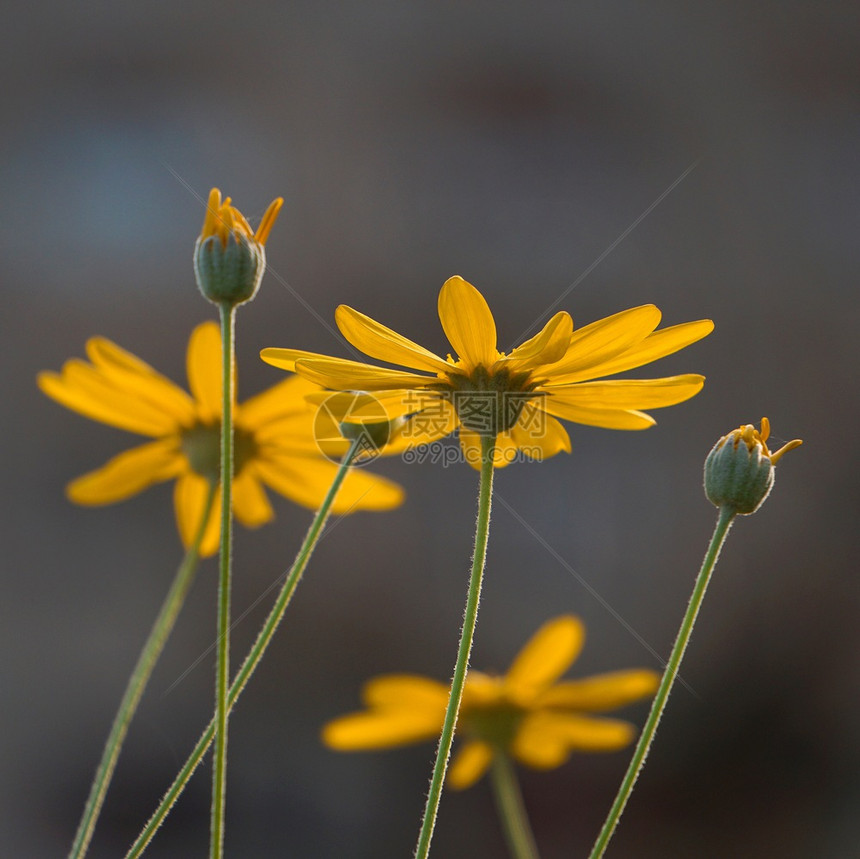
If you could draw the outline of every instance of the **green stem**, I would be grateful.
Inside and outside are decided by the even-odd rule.
[[[202,519],[193,540],[180,565],[134,668],[116,714],[97,769],[77,832],[68,859],[79,859],[86,854],[129,727],[156,663],[172,630],[193,581],[199,560],[199,550],[216,494],[217,484],[210,483]]]
[[[329,516],[332,505],[357,451],[360,440],[356,440],[344,458],[329,490],[306,535],[294,562],[288,573],[283,586],[253,646],[245,659],[230,688],[228,696],[228,707],[232,709],[269,645],[301,578],[315,548],[322,530]],[[165,795],[160,804],[126,855],[126,859],[137,859],[148,845],[196,769],[212,742],[217,721],[213,718]]]
[[[490,518],[493,478],[492,452],[495,444],[495,437],[482,436],[481,466],[478,507],[473,559],[463,625],[449,698],[418,841],[415,852],[416,859],[424,859],[428,856],[449,758],[466,676],[476,623],[485,561]]]
[[[222,488],[219,585],[218,590],[216,681],[215,691],[216,731],[213,771],[210,852],[210,859],[221,859],[223,854],[226,772],[229,664],[232,516],[233,445],[234,360],[235,346],[234,339],[235,305],[223,301],[219,306],[222,342],[221,482]]]
[[[588,859],[599,859],[603,854],[612,836],[639,774],[643,766],[658,725],[677,675],[712,573],[736,512],[724,506],[720,508],[716,526],[695,583],[691,597],[674,645],[657,691],[647,720],[638,741],[634,754],[609,813]]]
[[[511,760],[503,751],[495,751],[491,771],[492,785],[497,808],[511,854],[514,859],[539,859],[537,847],[530,827],[521,792]]]

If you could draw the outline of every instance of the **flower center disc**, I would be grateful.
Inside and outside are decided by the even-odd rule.
[[[529,373],[512,373],[504,368],[491,373],[485,367],[478,365],[469,376],[451,373],[443,389],[458,415],[461,424],[467,429],[484,436],[496,437],[501,433],[510,431],[516,424],[525,405],[533,396],[534,383],[529,383]]]
[[[461,716],[464,731],[474,738],[482,740],[500,749],[509,749],[524,717],[525,711],[513,705],[502,704],[483,708],[469,708],[464,711]]]
[[[221,453],[221,422],[213,424],[198,424],[183,432],[181,436],[181,446],[193,471],[208,480],[216,482],[220,480]],[[238,475],[246,463],[256,455],[256,443],[252,434],[234,426],[234,475]]]

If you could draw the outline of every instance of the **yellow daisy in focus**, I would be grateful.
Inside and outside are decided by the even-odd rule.
[[[74,358],[65,363],[60,373],[43,372],[38,375],[39,388],[55,401],[91,419],[155,439],[118,455],[97,470],[77,478],[66,488],[70,500],[83,505],[103,505],[123,500],[156,483],[175,478],[174,503],[179,532],[184,545],[188,548],[203,516],[209,485],[220,480],[221,366],[221,335],[217,324],[208,321],[194,328],[187,348],[187,373],[191,394],[106,338],[94,337],[85,344],[89,362]],[[300,377],[292,377],[234,407],[235,478],[233,484],[233,512],[241,524],[256,528],[274,517],[264,485],[311,510],[319,506],[333,479],[338,466],[320,453],[314,438],[314,413],[304,398],[320,387]],[[336,513],[390,509],[402,503],[403,489],[384,478],[353,470],[348,474],[331,510]],[[216,497],[201,545],[201,556],[214,555],[219,545],[220,503]],[[344,440],[341,453],[349,446]]]
[[[713,331],[711,320],[701,320],[656,330],[662,315],[655,305],[635,307],[575,330],[570,315],[563,311],[554,315],[539,333],[507,354],[498,351],[495,321],[486,301],[476,288],[456,275],[444,283],[437,302],[441,324],[457,356],[442,358],[346,305],[336,308],[336,322],[349,343],[373,358],[427,373],[406,372],[294,349],[268,348],[260,353],[264,361],[335,390],[372,392],[391,417],[409,416],[397,433],[401,440],[415,439],[416,445],[446,436],[459,427],[464,456],[470,464],[480,467],[480,436],[495,437],[494,465],[505,466],[520,454],[540,460],[570,449],[570,438],[558,419],[612,429],[635,430],[652,426],[656,421],[642,410],[669,406],[688,400],[701,390],[705,377],[693,374],[638,380],[596,380],[647,364],[692,344]]]
[[[584,624],[574,616],[562,616],[545,623],[525,645],[502,678],[471,670],[467,676],[456,732],[465,740],[452,760],[447,782],[454,789],[468,788],[483,776],[496,754],[503,753],[534,769],[551,769],[564,764],[572,753],[614,751],[629,745],[637,731],[629,722],[594,715],[650,697],[656,691],[660,675],[646,669],[623,670],[576,680],[559,680],[581,652],[585,636]],[[420,675],[383,675],[366,682],[361,696],[368,709],[338,718],[324,725],[322,736],[327,746],[340,751],[370,750],[394,747],[437,738],[441,730],[449,692],[448,686]]]

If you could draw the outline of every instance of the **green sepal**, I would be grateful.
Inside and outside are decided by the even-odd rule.
[[[194,270],[198,285],[204,296],[217,305],[235,306],[253,299],[259,288],[266,265],[264,246],[240,234],[233,233],[224,247],[217,235],[196,242],[194,256]]]
[[[765,453],[761,444],[756,443],[749,447],[736,431],[720,439],[706,458],[704,470],[704,484],[706,496],[717,507],[727,507],[739,514],[749,515],[759,508],[770,492],[774,482],[774,467],[770,459]]]

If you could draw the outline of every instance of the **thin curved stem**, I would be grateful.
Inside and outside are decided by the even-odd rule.
[[[234,364],[235,344],[234,339],[235,305],[223,301],[219,306],[222,342],[222,410],[221,433],[221,476],[222,494],[217,629],[215,705],[217,726],[214,757],[211,818],[210,859],[221,859],[223,854],[226,774],[229,664],[230,607],[232,551],[233,406],[235,396],[234,387]]]
[[[673,685],[676,679],[681,661],[688,643],[712,573],[736,513],[724,505],[720,509],[714,532],[696,580],[692,594],[675,642],[653,701],[650,712],[621,785],[589,858],[598,859],[602,856],[612,836],[646,758]]]
[[[491,771],[491,782],[498,812],[513,859],[540,859],[512,762],[503,751],[495,751]]]
[[[318,541],[338,491],[356,454],[361,439],[354,442],[342,461],[329,490],[306,535],[294,562],[287,575],[283,586],[262,628],[229,689],[228,708],[232,709],[263,656],[291,600]],[[216,722],[214,717],[204,732],[156,810],[126,855],[126,859],[135,859],[140,856],[148,845],[187,784],[212,742],[215,734]]]
[[[463,625],[449,698],[418,841],[415,852],[416,859],[424,859],[428,856],[448,763],[465,682],[477,618],[486,554],[491,508],[493,477],[493,463],[492,454],[495,443],[495,437],[481,436],[481,465],[478,506],[474,551]]]
[[[80,859],[86,854],[131,721],[135,714],[141,698],[185,600],[195,576],[199,560],[199,550],[217,492],[217,484],[210,483],[202,518],[194,538],[177,570],[176,574],[133,670],[111,727],[69,855],[69,859]]]

